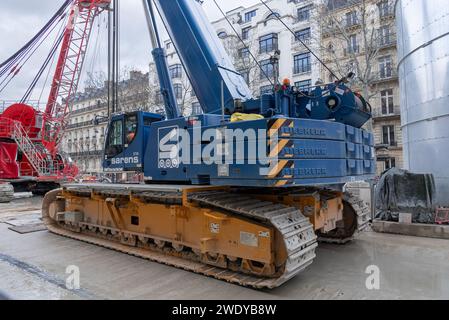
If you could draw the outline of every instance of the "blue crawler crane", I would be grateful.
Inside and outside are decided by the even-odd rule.
[[[360,128],[371,118],[369,103],[346,86],[347,78],[328,84],[321,83],[302,91],[285,80],[281,83],[273,83],[273,92],[254,98],[243,76],[236,71],[222,43],[204,14],[201,3],[195,0],[149,0],[144,3],[165,110],[165,117],[144,111],[112,115],[107,134],[103,167],[106,172],[142,172],[146,184],[72,184],[46,195],[43,213],[50,231],[112,248],[237,284],[259,288],[274,288],[287,281],[311,264],[319,241],[342,243],[352,240],[354,233],[363,229],[368,221],[368,209],[362,201],[341,191],[346,182],[370,179],[375,172],[372,134]],[[180,111],[169,75],[165,52],[159,39],[155,15],[157,10],[177,51],[203,112],[199,115],[184,117]]]

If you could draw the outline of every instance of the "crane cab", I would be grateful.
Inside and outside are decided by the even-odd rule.
[[[135,112],[119,114],[112,116],[107,132],[104,151],[104,156],[103,167],[105,172],[116,172],[135,171],[139,172],[143,170],[143,158],[150,128],[153,123],[158,122],[164,119],[162,115],[138,111]]]

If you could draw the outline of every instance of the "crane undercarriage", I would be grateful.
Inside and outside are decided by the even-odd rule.
[[[257,288],[275,288],[287,281],[310,265],[315,257],[315,250],[319,241],[341,243],[349,242],[356,231],[364,229],[368,221],[368,209],[364,203],[348,194],[333,191],[316,189],[276,189],[276,194],[265,189],[242,189],[238,188],[168,185],[81,185],[73,184],[48,193],[44,199],[43,208],[44,221],[50,231],[57,234],[119,251],[241,285]]]

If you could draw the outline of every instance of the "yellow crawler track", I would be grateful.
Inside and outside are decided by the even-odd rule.
[[[317,238],[314,232],[313,226],[305,216],[296,208],[259,200],[243,195],[239,195],[212,188],[204,190],[199,188],[197,192],[190,192],[187,200],[199,206],[231,215],[240,216],[255,223],[263,224],[275,229],[281,237],[287,254],[283,265],[273,276],[267,277],[245,273],[208,264],[198,259],[198,255],[191,251],[181,252],[172,248],[155,248],[143,247],[138,234],[134,235],[136,241],[125,245],[122,240],[123,235],[132,236],[132,232],[85,222],[81,222],[75,227],[62,221],[57,221],[50,217],[50,212],[57,201],[61,201],[63,190],[55,190],[46,195],[43,205],[43,215],[44,221],[50,231],[59,235],[82,241],[179,268],[236,284],[261,289],[278,287],[302,271],[314,261],[317,244]],[[120,186],[98,185],[89,186],[83,185],[69,185],[64,188],[64,192],[74,193],[78,196],[90,197],[94,195],[129,197],[135,197],[151,202],[156,201],[164,203],[181,203],[186,194],[182,192],[173,192],[150,186]]]

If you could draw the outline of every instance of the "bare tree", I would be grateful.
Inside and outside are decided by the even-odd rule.
[[[182,115],[187,116],[191,115],[192,108],[192,104],[195,100],[195,95],[193,89],[184,69],[183,67],[181,72],[177,73],[172,79],[173,86],[178,106]],[[153,89],[151,93],[151,102],[150,111],[156,113],[163,114],[165,113],[163,97],[160,90],[160,86],[159,82],[158,77],[152,77],[150,85]],[[150,74],[157,74],[157,72],[154,64],[150,64]]]
[[[181,96],[179,100],[178,98],[178,105],[180,109],[182,115],[186,116],[191,114],[192,108],[191,109],[192,103],[192,87],[190,82],[188,78],[187,77],[183,77],[181,82],[179,83],[181,86]]]
[[[135,111],[137,110],[150,111],[153,103],[152,98],[156,92],[155,86],[151,85],[150,86],[149,73],[145,74],[129,66],[125,66],[120,70],[120,74],[118,86],[118,105],[120,111]],[[104,104],[108,102],[108,87],[107,76],[102,72],[97,72],[93,73],[89,73],[88,78],[85,82],[85,91],[95,91],[95,96],[98,103]]]
[[[353,81],[352,86],[362,91],[365,98],[369,100],[380,94],[377,85],[379,78],[379,72],[376,68],[379,59],[382,54],[381,50],[385,48],[395,40],[393,31],[394,19],[388,19],[392,5],[391,0],[385,0],[380,2],[372,0],[348,0],[344,1],[328,0],[323,0],[321,7],[317,10],[318,18],[321,23],[321,51],[325,60],[337,74],[340,78],[353,71],[356,76]]]
[[[261,72],[259,67],[259,63],[261,59],[261,55],[258,49],[259,44],[259,40],[255,32],[249,32],[243,44],[236,36],[230,36],[224,41],[225,49],[233,61],[235,66],[245,79],[254,96],[258,96],[260,93],[260,85],[267,79],[263,78],[261,80]]]
[[[85,89],[86,88],[102,88],[107,80],[107,76],[104,71],[100,71],[96,72],[87,72],[87,78],[84,82]]]
[[[149,74],[144,74],[138,71],[134,70],[130,70],[125,73],[122,79],[126,79],[120,81],[118,88],[118,103],[121,110],[126,111],[138,111],[136,110],[149,111],[151,104],[150,98],[154,95],[155,90],[153,86],[150,86],[149,79]]]

